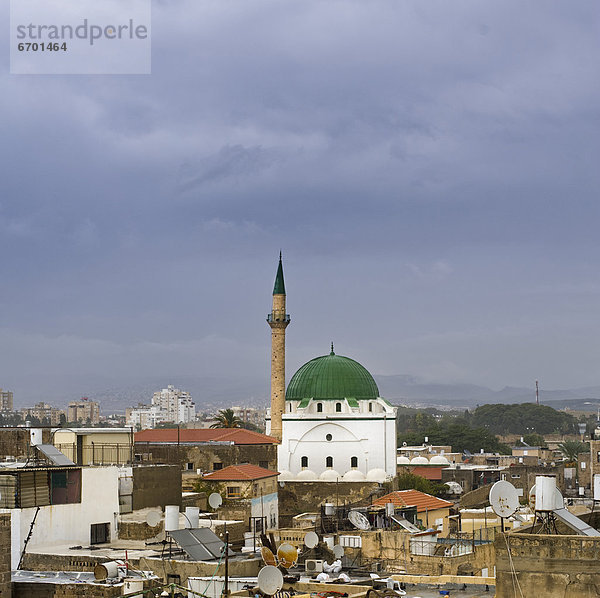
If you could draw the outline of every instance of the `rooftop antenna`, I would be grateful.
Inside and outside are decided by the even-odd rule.
[[[536,389],[536,403],[539,407],[539,387],[538,380],[535,381]]]

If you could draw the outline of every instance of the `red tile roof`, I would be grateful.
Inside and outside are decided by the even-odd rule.
[[[205,475],[203,479],[210,481],[243,481],[254,480],[271,477],[279,475],[279,472],[274,471],[250,464],[243,464],[239,465],[233,465]]]
[[[399,507],[412,506],[417,506],[417,512],[423,512],[427,510],[445,509],[455,506],[451,502],[444,500],[438,498],[416,490],[404,490],[390,493],[376,500],[373,504],[379,506],[383,506],[390,502]]]
[[[213,441],[232,442],[237,445],[277,444],[278,440],[276,438],[252,431],[239,428],[218,428],[214,429],[179,429],[179,442],[186,443],[201,443]],[[170,443],[174,443],[178,442],[178,430],[170,428],[168,429],[154,429],[144,430],[135,434],[135,442]]]
[[[442,467],[422,466],[415,466],[410,470],[412,474],[417,475],[426,479],[434,481],[441,481],[442,477]]]

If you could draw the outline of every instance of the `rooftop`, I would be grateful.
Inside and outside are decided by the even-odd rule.
[[[446,501],[416,490],[404,490],[392,492],[374,501],[373,505],[384,506],[390,502],[399,507],[416,506],[418,512],[423,512],[427,510],[432,510],[449,508],[454,506],[453,502]]]
[[[214,429],[165,429],[156,429],[144,430],[135,434],[135,442],[172,443],[195,443],[218,442],[230,442],[237,445],[248,445],[277,444],[278,440],[273,437],[253,431],[240,428],[216,428]]]
[[[250,464],[242,464],[240,465],[233,465],[211,473],[204,476],[204,479],[211,481],[249,481],[278,476],[279,472],[274,471]]]

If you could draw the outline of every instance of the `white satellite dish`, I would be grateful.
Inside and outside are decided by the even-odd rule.
[[[367,518],[362,513],[358,511],[353,510],[348,513],[348,519],[356,528],[367,531],[371,528],[371,526]]]
[[[336,559],[340,559],[344,556],[345,552],[343,547],[338,544],[334,546],[332,550],[334,555]]]
[[[273,595],[280,591],[283,586],[284,581],[282,572],[276,566],[267,565],[259,571],[257,579],[259,589],[266,595]]]
[[[147,513],[145,521],[149,527],[156,527],[160,522],[162,518],[162,512],[155,510],[151,510]]]
[[[304,537],[304,543],[307,548],[313,548],[317,546],[319,541],[319,537],[317,533],[313,531],[309,531]]]
[[[519,506],[519,500],[517,490],[511,483],[504,480],[502,480],[495,483],[490,490],[489,495],[489,501],[492,508],[495,513],[502,518],[507,518],[514,514],[517,510]]]
[[[564,508],[564,499],[562,494],[557,487],[555,491],[554,505],[554,509]],[[536,498],[536,483],[531,488],[529,493],[528,502],[531,509],[535,512]]]
[[[211,508],[215,509],[219,508],[222,504],[223,500],[220,494],[216,493],[211,493],[208,498],[208,502],[211,507]]]

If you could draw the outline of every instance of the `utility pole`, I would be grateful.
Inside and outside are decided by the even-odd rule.
[[[536,389],[536,403],[539,407],[539,387],[538,380],[535,381]]]

